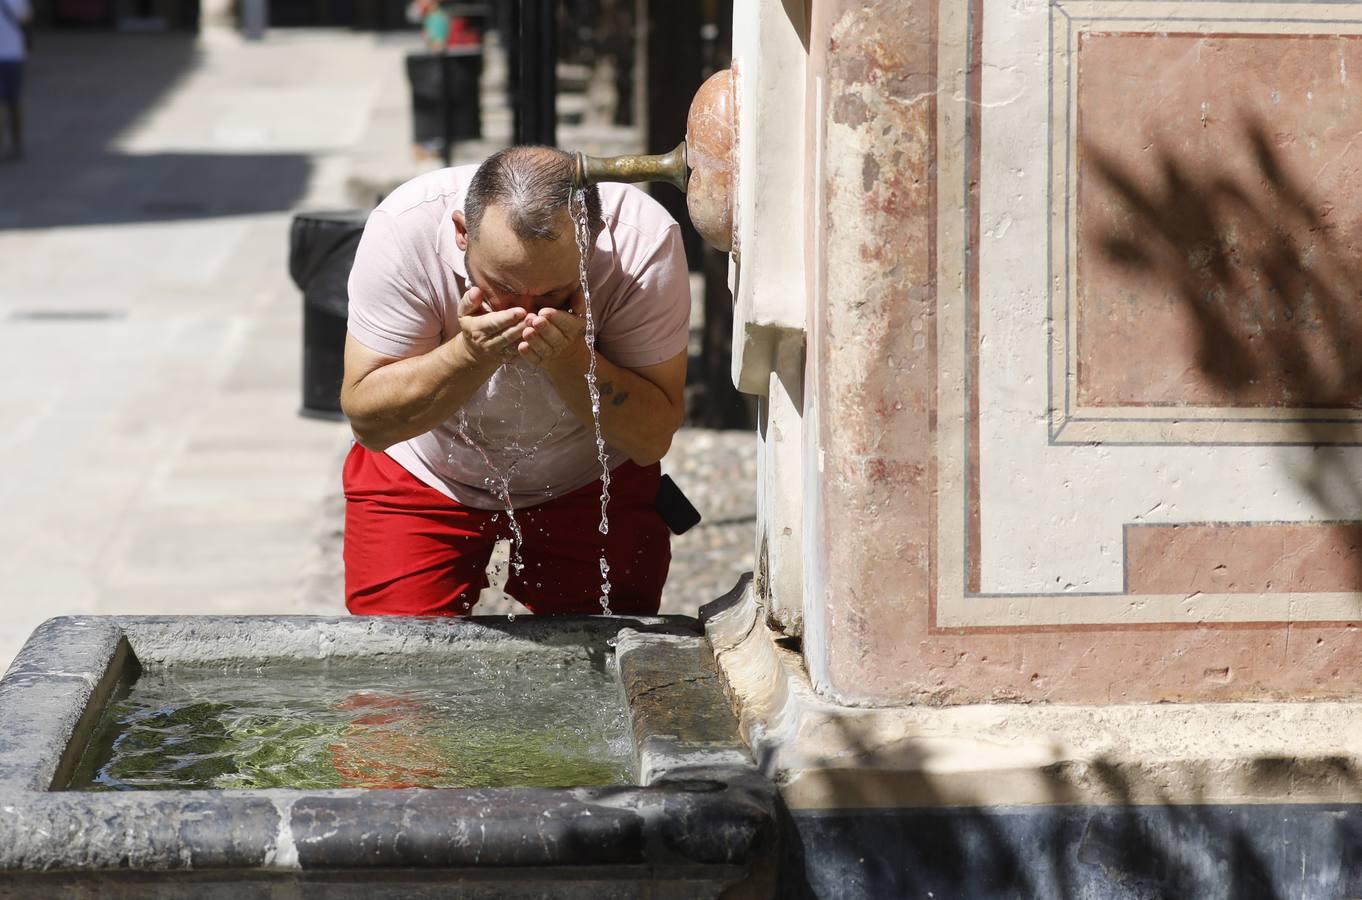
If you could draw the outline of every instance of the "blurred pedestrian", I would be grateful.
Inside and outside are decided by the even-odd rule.
[[[28,48],[28,35],[27,26],[31,18],[31,10],[27,0],[0,0],[0,104],[4,109],[9,132],[8,151],[1,159],[16,160],[22,158],[24,149],[20,98],[23,78],[24,66]]]
[[[412,0],[407,9],[407,17],[410,22],[421,25],[426,46],[431,52],[440,52],[451,47],[474,47],[479,45],[481,37],[477,29],[473,27],[466,17],[450,15],[449,5],[439,0]]]
[[[414,0],[408,11],[408,16],[421,24],[426,45],[429,50],[436,52],[443,50],[447,45],[450,26],[450,18],[438,0]]]

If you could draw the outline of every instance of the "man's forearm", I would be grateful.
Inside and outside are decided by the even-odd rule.
[[[597,353],[597,384],[600,395],[600,421],[602,434],[607,443],[625,453],[637,464],[649,465],[660,460],[670,447],[671,441],[682,420],[682,411],[675,408],[664,391],[656,385],[631,370],[616,365]],[[577,419],[589,429],[593,427],[593,418],[585,376],[587,370],[585,362],[578,361],[574,364],[547,369],[550,379],[561,398]]]
[[[371,450],[382,450],[431,430],[455,414],[498,368],[499,361],[477,360],[464,349],[462,334],[423,355],[400,360],[375,369],[342,393],[342,406],[360,443]]]

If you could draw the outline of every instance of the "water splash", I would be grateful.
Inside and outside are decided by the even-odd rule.
[[[496,465],[487,451],[485,434],[479,426],[477,430],[482,440],[476,439],[470,431],[471,423],[465,410],[460,410],[456,420],[455,434],[462,441],[477,452],[491,476],[483,480],[486,488],[504,507],[512,537],[509,564],[513,573],[519,575],[525,568],[522,551],[524,541],[522,528],[517,518],[512,496],[511,481],[524,461],[533,457],[557,427],[558,421],[527,447],[522,447],[516,438],[503,451],[507,458],[507,465],[503,468]],[[523,374],[521,380],[522,394],[524,389]],[[497,521],[497,516],[493,516],[493,522]],[[450,462],[454,462],[451,452]]]
[[[575,189],[570,197],[569,212],[574,221],[576,241],[579,254],[579,277],[585,302],[586,338],[589,354],[589,363],[586,379],[592,414],[597,456],[602,469],[601,515],[598,530],[603,536],[609,532],[608,510],[610,477],[607,452],[600,425],[600,394],[596,378],[597,358],[595,346],[595,326],[592,309],[588,277],[588,263],[591,240],[591,233],[585,189]],[[600,562],[602,580],[600,602],[604,615],[611,615],[609,596],[611,587],[608,577],[609,568],[603,547]]]

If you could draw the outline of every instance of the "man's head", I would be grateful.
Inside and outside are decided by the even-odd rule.
[[[465,251],[465,260],[471,283],[481,288],[488,302],[495,311],[517,306],[529,310],[551,307],[567,308],[579,289],[578,252],[573,221],[567,209],[572,189],[574,162],[571,155],[549,147],[513,147],[495,153],[481,164],[470,183],[463,210],[453,213],[458,246]],[[594,186],[586,191],[588,216],[593,237],[601,228],[600,195]]]

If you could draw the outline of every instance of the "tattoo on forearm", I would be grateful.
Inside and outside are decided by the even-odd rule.
[[[606,397],[613,395],[613,386],[611,382],[600,382],[598,385],[598,391],[601,397]]]
[[[622,392],[615,396],[614,396],[611,402],[613,406],[618,407],[622,405],[627,400],[629,396],[628,392]]]

